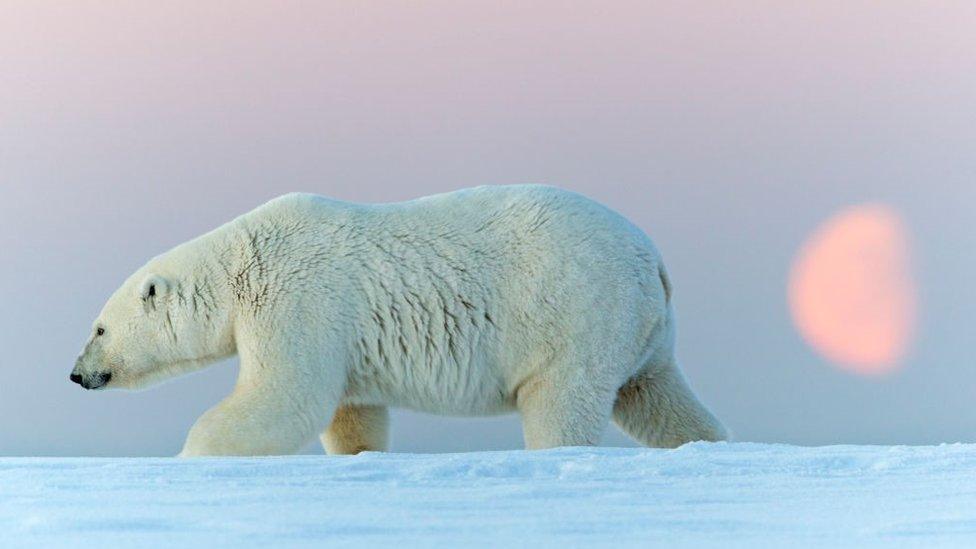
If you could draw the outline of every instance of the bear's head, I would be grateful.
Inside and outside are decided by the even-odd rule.
[[[228,322],[219,315],[214,293],[197,285],[184,284],[177,278],[159,272],[147,266],[132,276],[110,297],[93,326],[91,334],[69,378],[86,389],[119,388],[136,389],[197,369],[234,353]]]

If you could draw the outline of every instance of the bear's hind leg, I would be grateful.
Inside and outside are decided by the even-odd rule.
[[[517,405],[521,415],[526,449],[541,449],[565,446],[592,446],[597,445],[609,420],[616,392],[611,389],[604,390],[592,382],[575,382],[553,378],[538,378],[525,383],[517,392]]]
[[[722,425],[696,397],[675,364],[671,362],[665,366],[649,368],[633,377],[619,389],[613,412],[614,421],[620,428],[640,443],[652,447],[673,448],[692,441],[720,441],[729,438]]]
[[[382,406],[359,406],[347,405],[339,408],[336,412],[329,427],[320,437],[325,450],[329,455],[356,454],[365,451],[386,451],[388,447],[388,434],[389,416],[387,408]]]

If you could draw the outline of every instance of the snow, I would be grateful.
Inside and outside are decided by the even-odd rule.
[[[105,547],[201,546],[210,547],[295,546],[584,546],[643,546],[666,543],[670,547],[843,546],[976,546],[976,445],[957,444],[928,447],[842,446],[812,448],[747,443],[725,444],[694,443],[675,450],[594,448],[428,455],[370,453],[351,457],[305,456],[251,459],[93,458],[0,458],[0,546]]]

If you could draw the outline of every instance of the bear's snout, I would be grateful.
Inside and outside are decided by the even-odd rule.
[[[110,373],[98,373],[86,376],[76,373],[72,373],[69,377],[70,381],[80,385],[84,388],[89,390],[96,389],[103,387],[111,380],[112,374]]]

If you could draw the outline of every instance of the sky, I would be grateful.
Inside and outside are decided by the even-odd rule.
[[[95,317],[112,290],[149,258],[286,192],[305,191],[360,202],[392,202],[481,184],[545,183],[579,191],[621,212],[650,235],[662,252],[675,285],[679,359],[691,385],[740,440],[816,445],[840,443],[924,444],[976,440],[976,346],[971,312],[976,304],[976,230],[971,222],[976,196],[976,37],[976,5],[970,2],[749,2],[692,4],[675,2],[164,2],[9,0],[0,4],[0,382],[0,455],[174,455],[193,421],[230,391],[237,370],[234,360],[141,392],[84,392],[66,379]],[[393,423],[393,449],[409,453],[521,447],[518,418],[440,418],[397,410]],[[811,331],[795,306],[796,270],[847,214],[881,209],[891,220],[877,260],[849,250],[819,252],[807,302],[837,304],[821,317],[840,324]],[[883,369],[846,366],[823,340],[862,333],[844,324],[847,301],[832,294],[838,273],[860,273],[844,291],[886,289],[863,299],[882,334],[901,333],[895,357]],[[632,444],[610,426],[604,444]]]

